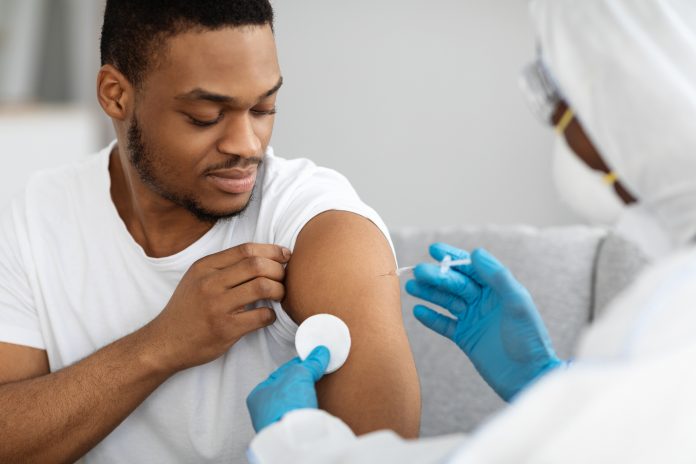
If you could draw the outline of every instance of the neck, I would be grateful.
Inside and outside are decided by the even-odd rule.
[[[201,221],[184,208],[160,196],[143,183],[125,156],[119,152],[117,145],[110,154],[109,169],[111,181],[111,196],[118,213],[132,237],[143,249],[148,256],[157,258],[173,255],[185,249],[196,241],[212,228],[213,224]]]

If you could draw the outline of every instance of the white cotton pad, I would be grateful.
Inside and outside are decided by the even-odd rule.
[[[295,346],[299,356],[303,361],[309,355],[314,348],[321,345],[325,346],[329,349],[331,357],[326,373],[329,374],[335,372],[344,364],[348,357],[351,346],[351,339],[349,330],[346,324],[338,317],[328,314],[318,314],[307,319],[300,325],[297,331],[295,339]]]

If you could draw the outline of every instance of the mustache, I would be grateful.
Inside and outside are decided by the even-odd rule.
[[[208,167],[203,174],[207,174],[215,171],[239,168],[240,169],[246,169],[250,167],[255,166],[260,167],[263,163],[263,157],[244,157],[236,155],[232,156],[223,163],[221,163]]]

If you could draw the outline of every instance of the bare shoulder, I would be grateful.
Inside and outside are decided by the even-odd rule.
[[[330,211],[317,216],[306,225],[299,235],[287,272],[286,282],[287,292],[286,300],[283,305],[296,322],[301,322],[308,317],[319,312],[328,312],[351,319],[351,312],[361,313],[366,309],[359,306],[360,300],[368,302],[377,297],[384,303],[392,303],[384,310],[394,310],[399,304],[399,281],[382,275],[394,270],[396,265],[392,250],[387,239],[381,230],[367,218],[352,213],[340,211]]]
[[[364,217],[350,213],[331,211],[318,216],[308,223],[299,235],[286,275],[286,299],[282,304],[291,317],[298,323],[315,314],[322,313],[334,314],[345,321],[351,333],[352,345],[348,360],[340,370],[322,379],[317,388],[320,407],[341,418],[358,434],[389,428],[409,439],[417,436],[420,418],[420,392],[415,366],[402,320],[399,282],[397,278],[383,275],[395,269],[396,265],[391,246],[380,228]]]

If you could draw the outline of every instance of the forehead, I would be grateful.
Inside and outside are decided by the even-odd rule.
[[[166,40],[162,50],[163,56],[158,65],[148,73],[145,87],[152,91],[179,94],[197,88],[226,95],[243,96],[248,93],[256,95],[273,87],[280,77],[280,73],[274,37],[270,26],[255,26],[232,27],[215,30],[193,30],[178,34]]]

